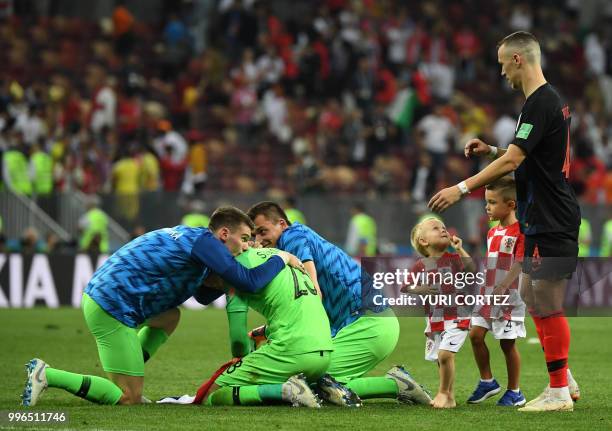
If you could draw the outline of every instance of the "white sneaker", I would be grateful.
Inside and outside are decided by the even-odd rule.
[[[573,402],[570,395],[568,387],[561,388],[549,388],[544,392],[546,395],[538,400],[538,399],[533,400],[517,411],[524,412],[560,411],[573,411]]]
[[[581,394],[580,389],[576,381],[573,377],[569,369],[567,370],[568,386],[569,392],[571,397],[574,402],[580,399]],[[538,402],[544,398],[548,396],[548,392],[550,391],[550,385],[547,385],[543,392],[536,398],[526,403],[526,407],[535,402]]]
[[[386,377],[395,381],[399,389],[398,401],[409,404],[417,404],[430,405],[432,398],[428,391],[413,378],[410,373],[401,366],[393,366],[386,374]]]
[[[299,374],[291,377],[282,385],[282,399],[287,402],[291,403],[295,407],[300,407],[300,406],[312,408],[321,408],[321,403],[318,397],[311,390],[303,374]]]
[[[541,394],[537,397],[532,400],[528,401],[525,405],[525,407],[535,403],[538,403],[545,399],[549,396],[550,387],[551,386],[547,385]]]
[[[48,365],[40,359],[34,358],[29,361],[25,366],[26,371],[28,374],[24,390],[21,396],[23,406],[35,406],[44,391],[48,386],[45,370]]]

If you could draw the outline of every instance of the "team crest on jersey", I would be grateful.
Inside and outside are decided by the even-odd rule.
[[[506,236],[502,239],[502,243],[500,248],[500,252],[507,253],[512,253],[516,242],[516,237]]]

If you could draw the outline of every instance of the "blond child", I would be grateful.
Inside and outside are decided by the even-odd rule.
[[[474,265],[469,255],[462,247],[462,241],[458,236],[450,236],[442,220],[432,217],[423,220],[414,227],[411,234],[411,242],[416,251],[423,256],[412,269],[414,273],[424,272],[426,283],[404,290],[422,296],[427,315],[425,359],[438,363],[440,382],[438,392],[430,404],[435,408],[454,408],[456,404],[453,388],[455,377],[455,368],[454,357],[464,343],[468,333],[471,311],[469,307],[446,304],[440,298],[454,298],[461,295],[461,289],[456,289],[455,284],[448,282],[448,277],[435,277],[441,275],[456,274],[463,271],[474,272]],[[456,250],[452,253],[447,251],[450,245]]]

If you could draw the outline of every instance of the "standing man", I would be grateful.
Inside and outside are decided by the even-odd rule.
[[[465,147],[465,155],[488,155],[495,160],[479,173],[456,185],[442,190],[432,197],[428,205],[432,210],[440,212],[459,201],[462,196],[515,170],[519,222],[525,237],[525,257],[523,267],[521,294],[530,310],[544,350],[550,379],[550,386],[537,398],[529,403],[519,411],[540,411],[573,410],[573,403],[568,386],[568,357],[571,332],[563,312],[564,288],[576,267],[578,252],[578,233],[580,222],[580,207],[568,181],[570,162],[570,110],[555,88],[546,81],[541,68],[539,43],[532,34],[520,30],[504,38],[498,45],[498,61],[505,77],[513,88],[522,90],[526,99],[518,121],[515,138],[506,151],[489,145],[477,139],[470,140]]]

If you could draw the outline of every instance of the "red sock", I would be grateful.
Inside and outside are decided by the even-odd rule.
[[[544,349],[544,337],[541,320],[543,320],[537,315],[536,315],[535,311],[530,309],[529,312],[532,317],[538,336],[542,349]]]
[[[560,312],[549,317],[541,318],[540,322],[544,335],[543,339],[544,351],[550,379],[550,388],[564,387],[568,385],[567,380],[567,363],[569,351],[570,339],[570,329],[566,317]]]

